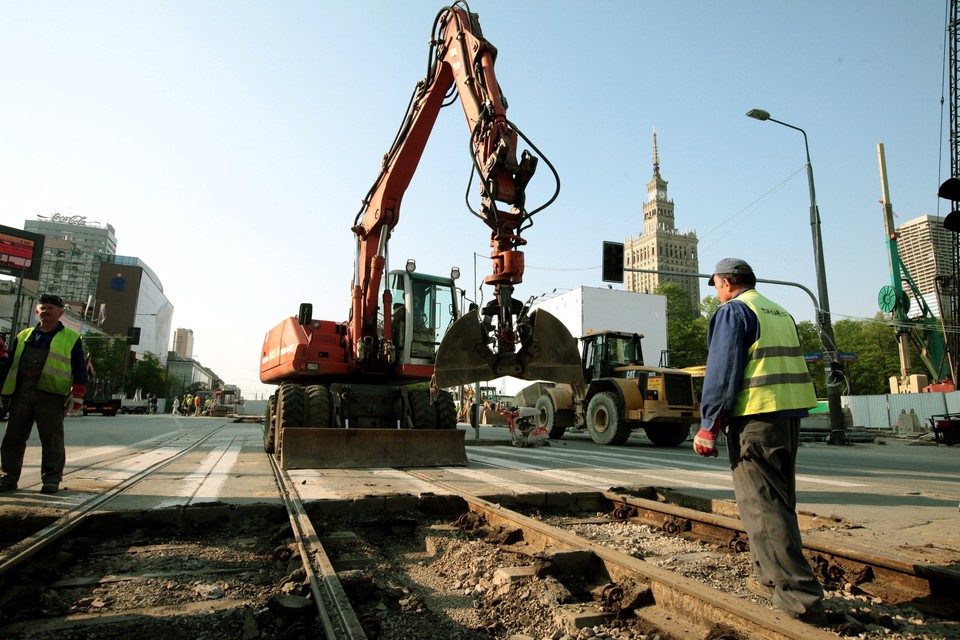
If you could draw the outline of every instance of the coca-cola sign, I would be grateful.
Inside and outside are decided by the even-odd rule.
[[[38,215],[38,218],[43,219],[47,219],[53,222],[83,226],[87,226],[87,217],[78,215],[65,215],[55,211],[50,217]]]

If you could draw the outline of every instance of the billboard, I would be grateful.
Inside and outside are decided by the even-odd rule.
[[[44,236],[39,234],[0,225],[0,274],[11,275],[31,280],[39,280],[41,261],[44,243]]]

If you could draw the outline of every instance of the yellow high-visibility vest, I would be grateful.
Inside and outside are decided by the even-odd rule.
[[[754,289],[750,289],[737,296],[736,300],[743,302],[757,315],[760,327],[758,340],[749,347],[747,363],[744,372],[740,390],[735,398],[732,416],[753,415],[785,410],[814,408],[818,404],[811,379],[800,347],[795,324],[792,317],[785,309],[761,295]]]
[[[71,353],[74,346],[81,337],[79,333],[71,329],[65,327],[54,335],[51,342],[50,349],[37,383],[37,389],[65,396],[70,393],[73,382],[71,362]],[[22,354],[27,342],[34,331],[34,327],[30,327],[20,332],[17,337],[17,347],[13,357],[13,361],[2,388],[1,395],[12,395],[16,389],[17,374]]]

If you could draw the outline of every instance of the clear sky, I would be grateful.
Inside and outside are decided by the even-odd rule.
[[[443,4],[421,0],[285,1],[100,0],[31,2],[0,0],[0,224],[21,228],[25,220],[59,211],[115,226],[120,254],[139,257],[157,273],[175,309],[174,326],[193,329],[197,358],[250,397],[272,389],[257,380],[263,334],[304,302],[313,302],[315,318],[346,320],[355,246],[350,226],[400,123],[415,83],[424,77],[433,21]],[[878,290],[889,281],[876,144],[885,143],[892,204],[900,222],[922,215],[949,213],[935,193],[949,171],[944,47],[946,0],[670,1],[475,0],[470,5],[499,54],[496,73],[509,105],[508,116],[557,167],[562,183],[559,197],[525,234],[527,273],[516,294],[523,298],[580,286],[601,286],[601,242],[640,234],[647,183],[652,177],[652,133],[657,130],[661,174],[669,183],[679,229],[697,231],[702,273],[727,255],[747,259],[761,278],[800,282],[816,292],[803,138],[798,131],[744,117],[755,107],[807,131],[821,219],[833,319],[874,317]],[[393,269],[412,256],[422,271],[443,273],[458,265],[469,293],[489,270],[489,232],[463,205],[469,170],[468,133],[459,104],[442,111],[401,211],[390,246]],[[804,321],[815,318],[810,298],[796,290],[778,287],[764,289]],[[530,209],[550,195],[554,184],[543,162],[528,189]],[[702,282],[701,297],[714,293]]]

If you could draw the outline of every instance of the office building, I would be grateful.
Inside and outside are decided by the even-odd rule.
[[[193,357],[193,352],[194,338],[192,329],[181,328],[177,328],[174,333],[173,351],[179,359],[189,359]]]
[[[73,310],[81,314],[97,291],[100,265],[103,260],[116,254],[117,243],[114,228],[110,225],[101,225],[95,222],[88,222],[84,216],[70,216],[54,213],[51,217],[39,216],[37,220],[25,220],[23,229],[45,236],[44,249],[38,286],[38,291],[58,293]]]
[[[935,315],[940,316],[937,292],[937,276],[948,277],[953,276],[953,249],[954,234],[944,228],[942,216],[924,215],[902,223],[897,229],[897,247],[900,258],[920,292]],[[911,314],[917,310],[914,305]],[[948,300],[943,300],[945,307]]]

